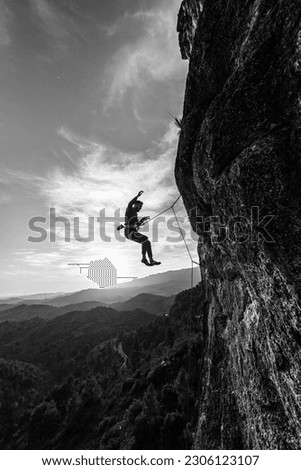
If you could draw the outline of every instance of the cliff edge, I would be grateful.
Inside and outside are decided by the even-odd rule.
[[[301,445],[301,315],[300,304],[301,282],[301,163],[300,159],[301,113],[301,4],[299,0],[284,1],[280,0],[204,0],[196,31],[191,36],[191,53],[175,173],[178,186],[183,198],[193,228],[200,238],[198,249],[206,298],[203,326],[206,332],[205,354],[200,363],[201,392],[198,423],[194,446],[201,449],[298,449]]]

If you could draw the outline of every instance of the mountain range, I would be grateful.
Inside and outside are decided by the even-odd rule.
[[[30,320],[34,318],[38,318],[46,320],[50,320],[66,314],[70,312],[87,312],[98,307],[104,307],[105,305],[99,302],[91,301],[89,302],[82,302],[78,304],[72,304],[61,307],[56,307],[51,305],[41,304],[32,304],[4,305],[7,308],[0,309],[0,323],[8,321],[23,321]],[[140,294],[123,302],[118,302],[110,304],[110,307],[117,311],[134,311],[138,309],[144,310],[147,313],[158,315],[168,314],[170,307],[174,304],[175,296],[166,297],[152,294]]]
[[[117,311],[111,308],[101,306],[88,311],[73,311],[52,319],[33,318],[26,321],[12,322],[8,321],[0,323],[0,387],[2,391],[0,413],[0,448],[8,449],[169,449],[190,447],[196,419],[194,404],[197,398],[196,382],[199,377],[199,360],[204,342],[198,326],[202,307],[202,292],[198,286],[192,292],[187,290],[177,296],[167,316],[150,314],[140,309],[129,311]],[[127,305],[137,306],[141,301],[151,307],[160,300],[171,301],[169,297],[150,296],[146,294],[127,301]],[[124,356],[127,360],[124,366]]]
[[[70,293],[37,294],[17,297],[3,298],[0,304],[0,310],[6,310],[8,305],[29,304],[27,305],[43,304],[61,307],[74,304],[75,305],[85,302],[95,302],[102,304],[111,304],[117,302],[123,302],[137,295],[144,293],[163,296],[172,296],[177,294],[182,291],[191,287],[191,268],[164,272],[137,279],[111,288],[101,289],[88,289],[76,292]],[[200,281],[200,270],[197,268],[193,268],[194,286]],[[5,303],[5,307],[1,306]]]
[[[189,403],[196,400],[193,384],[197,376],[198,352],[193,312],[200,311],[191,302],[196,300],[189,290],[175,294],[190,286],[190,269],[154,275],[109,289],[91,289],[70,294],[51,294],[5,299],[0,308],[0,389],[5,391],[1,397],[0,418],[0,446],[4,449],[15,449],[96,448],[98,442],[101,449],[129,448],[183,448],[191,445],[195,416],[186,410]],[[188,337],[191,348],[188,368]],[[120,429],[130,430],[126,435],[120,434]],[[200,285],[194,289],[198,297]]]

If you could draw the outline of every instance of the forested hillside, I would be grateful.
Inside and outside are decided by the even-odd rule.
[[[1,421],[1,449],[146,449],[191,448],[195,423],[197,416],[198,370],[204,344],[202,314],[203,303],[200,286],[190,291],[185,291],[177,296],[168,316],[156,317],[138,310],[134,312],[119,312],[101,307],[85,313],[70,313],[51,321],[37,320],[17,323],[4,323],[0,325],[0,355],[5,358],[0,362],[3,391],[1,414],[10,418]],[[123,360],[115,346],[120,343],[127,358],[127,367],[122,368]],[[101,309],[103,314],[96,313]]]

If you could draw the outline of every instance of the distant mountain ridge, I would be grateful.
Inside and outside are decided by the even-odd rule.
[[[0,297],[0,303],[11,304],[20,303],[23,301],[32,301],[32,302],[44,300],[53,298],[57,297],[61,295],[66,295],[66,293],[62,292],[57,292],[55,293],[46,293],[32,294],[24,295],[10,296]]]
[[[0,305],[0,323],[7,321],[12,321],[17,322],[30,320],[36,318],[47,320],[51,320],[58,317],[66,314],[70,312],[86,312],[99,307],[110,307],[117,311],[126,311],[143,310],[147,313],[158,315],[163,315],[168,313],[175,300],[175,296],[168,297],[151,294],[140,294],[122,302],[118,302],[106,305],[102,303],[93,301],[87,302],[83,302],[76,304],[72,304],[60,307],[46,304],[32,304],[4,305],[8,308],[2,310]]]
[[[170,271],[149,276],[145,278],[137,279],[131,282],[116,286],[116,287],[104,289],[89,289],[51,299],[44,302],[50,305],[61,307],[70,304],[76,304],[81,302],[92,301],[102,302],[108,304],[116,302],[126,301],[130,298],[140,294],[151,294],[165,296],[175,295],[184,290],[190,288],[190,281],[191,269],[183,269],[185,270]],[[200,272],[198,268],[194,268],[194,275],[195,283],[199,282],[200,278]]]
[[[4,303],[25,304],[44,304],[59,307],[86,302],[95,302],[104,304],[108,304],[126,301],[140,294],[150,294],[163,296],[167,297],[175,295],[184,290],[190,288],[191,276],[191,268],[186,269],[177,270],[160,273],[137,279],[127,283],[121,284],[115,287],[103,289],[88,289],[72,293],[56,295],[52,294],[46,294],[42,299],[43,294],[38,294],[31,296],[20,298],[20,297],[3,300]],[[200,270],[194,267],[194,273],[195,285],[200,281]]]
[[[73,304],[62,307],[56,307],[51,305],[41,304],[26,304],[10,305],[6,305],[7,309],[2,309],[0,304],[0,323],[6,321],[24,321],[29,320],[35,318],[39,318],[49,320],[60,316],[73,311],[78,311],[85,312],[97,307],[104,306],[104,304],[97,302],[84,302],[75,305]]]
[[[117,302],[110,305],[113,309],[120,311],[142,309],[147,312],[157,315],[161,315],[168,314],[171,307],[174,303],[176,296],[171,296],[167,297],[151,294],[140,294],[126,301],[122,302]]]

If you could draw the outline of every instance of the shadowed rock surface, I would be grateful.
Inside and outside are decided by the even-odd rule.
[[[301,76],[301,4],[299,0],[288,2],[277,0],[247,0],[235,1],[205,0],[194,39],[187,82],[181,132],[175,171],[177,182],[193,227],[200,237],[198,250],[203,273],[207,304],[204,318],[206,345],[200,367],[201,387],[199,418],[194,446],[201,449],[299,449],[301,444],[301,381],[300,366],[301,326],[300,322],[301,260],[300,232],[301,224],[301,179],[300,144],[301,122],[300,88]],[[221,227],[228,224],[228,233]],[[260,223],[265,216],[271,216]]]
[[[190,59],[192,48],[193,41],[195,34],[197,23],[202,11],[202,2],[199,0],[184,0],[181,4],[180,10],[178,15],[177,30],[179,34],[179,43],[181,54],[182,60]]]

